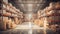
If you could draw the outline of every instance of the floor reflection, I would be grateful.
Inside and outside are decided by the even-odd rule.
[[[28,31],[30,30],[24,30],[20,29],[22,30],[18,29],[14,30],[13,28],[13,30],[5,31],[0,31],[0,34],[28,34]],[[32,29],[32,34],[44,34],[44,30],[42,29],[34,29],[33,31]],[[60,34],[51,30],[46,30],[46,34]]]
[[[0,34],[30,34],[28,33],[30,29],[28,28],[28,25],[29,23],[26,22],[26,24],[21,24],[24,25],[24,27],[17,26],[18,29],[11,29],[11,30],[7,30],[7,31],[0,31]],[[43,27],[39,27],[39,26],[35,25],[32,23],[32,33],[31,34],[44,34],[44,28]],[[60,34],[60,33],[52,31],[51,29],[46,29],[46,34]],[[25,27],[25,25],[27,26],[27,27]],[[22,28],[25,28],[25,29],[22,29]],[[26,28],[27,28],[27,29]]]

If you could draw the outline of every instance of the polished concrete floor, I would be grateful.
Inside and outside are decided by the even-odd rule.
[[[15,29],[13,29],[5,31],[0,31],[0,34],[60,34],[56,32],[54,32],[51,30],[50,29],[44,30],[44,27],[40,27],[34,24],[35,23],[27,22],[22,23],[24,24],[18,25],[17,26]]]

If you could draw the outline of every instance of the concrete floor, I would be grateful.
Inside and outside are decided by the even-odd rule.
[[[20,25],[17,25],[17,27],[15,29],[7,30],[7,31],[0,31],[0,34],[58,34],[57,32],[54,32],[51,30],[48,29],[46,31],[44,29],[43,27],[40,27],[36,25],[34,23],[30,23],[30,22],[24,22],[23,24]],[[45,31],[45,32],[44,31]]]

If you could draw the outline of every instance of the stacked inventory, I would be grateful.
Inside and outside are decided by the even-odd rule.
[[[54,2],[50,3],[50,6],[45,9],[46,17],[47,15],[47,20],[51,29],[56,31],[57,27],[60,28],[60,22],[59,24],[60,20],[60,2]]]
[[[1,8],[3,9],[0,9],[0,22],[1,20],[0,25],[0,30],[5,30],[13,28],[15,28],[17,24],[21,24],[23,22],[21,21],[23,17],[23,12],[20,12],[20,10],[15,8],[14,5],[13,7],[11,3],[2,2],[1,0]]]
[[[43,11],[42,13],[42,10],[39,10],[37,13],[37,19],[34,20],[34,23],[39,26],[41,27],[45,26],[44,25],[43,21],[44,19],[42,14],[45,12]]]
[[[43,10],[41,10],[37,12],[38,18],[39,20],[37,20],[38,22],[35,22],[38,23],[37,25],[41,26],[41,24],[40,23],[45,23],[45,20],[47,23],[46,23],[46,26],[48,26],[50,29],[52,29],[53,31],[56,31],[56,29],[60,29],[60,23],[59,23],[60,22],[60,2],[52,2],[52,3],[50,3],[50,5]],[[39,20],[41,20],[39,21]],[[46,20],[45,19],[46,19]],[[39,24],[40,24],[40,25]],[[57,28],[58,27],[58,28]]]

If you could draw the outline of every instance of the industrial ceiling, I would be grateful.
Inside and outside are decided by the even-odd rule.
[[[45,8],[45,7],[49,5],[50,2],[56,2],[60,0],[9,0],[9,2],[13,4],[16,8],[20,9],[22,12],[27,13],[35,13],[40,9],[41,10]]]

